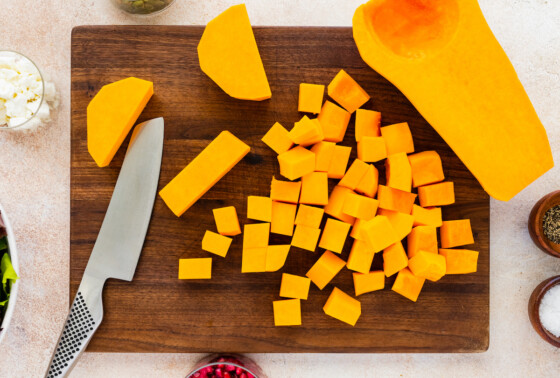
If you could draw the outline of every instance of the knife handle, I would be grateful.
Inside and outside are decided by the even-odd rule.
[[[96,330],[99,326],[103,317],[102,294],[104,280],[87,279],[85,275],[75,297],[51,360],[45,378],[53,378],[66,377],[72,369],[80,356],[86,348]]]

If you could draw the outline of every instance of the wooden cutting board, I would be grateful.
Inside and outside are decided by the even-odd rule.
[[[163,187],[221,131],[228,129],[251,146],[251,153],[180,218],[175,217],[158,196],[142,253],[133,282],[108,280],[104,293],[104,319],[87,350],[98,352],[481,352],[487,349],[489,341],[489,197],[456,156],[399,91],[362,61],[354,44],[350,28],[255,27],[255,35],[273,93],[272,100],[260,102],[234,100],[220,90],[199,68],[196,47],[204,28],[187,26],[85,26],[74,29],[72,35],[72,75],[71,230],[70,295],[75,294],[108,205],[123,159],[128,138],[108,168],[98,168],[86,150],[86,106],[103,85],[130,76],[154,81],[155,94],[138,121],[161,116],[165,117],[165,142],[159,189]],[[436,283],[426,282],[418,302],[414,303],[389,290],[395,277],[387,279],[385,290],[360,296],[363,314],[354,328],[323,314],[322,308],[334,285],[353,295],[352,274],[346,268],[322,292],[312,284],[308,301],[302,301],[302,327],[273,327],[272,301],[277,300],[282,272],[304,275],[322,251],[313,254],[293,247],[283,271],[274,273],[240,274],[242,236],[236,237],[226,258],[214,257],[212,280],[181,281],[177,279],[179,258],[209,256],[200,248],[204,230],[215,230],[212,208],[235,205],[242,223],[246,222],[246,196],[252,195],[268,196],[271,177],[279,174],[276,155],[259,140],[276,120],[289,127],[302,116],[297,111],[298,85],[302,82],[327,84],[342,67],[361,84],[372,98],[364,107],[382,111],[384,125],[407,121],[411,128],[417,151],[436,149],[441,154],[446,176],[455,183],[457,203],[444,209],[444,219],[470,218],[480,256],[477,274],[448,276]],[[291,238],[272,234],[271,244],[288,244]],[[350,125],[343,144],[354,146],[354,128]],[[382,261],[380,252],[374,259],[374,269],[381,269]],[[341,256],[346,260],[350,247],[350,238]]]

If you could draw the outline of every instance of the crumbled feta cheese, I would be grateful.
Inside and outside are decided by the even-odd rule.
[[[0,56],[0,127],[7,126],[11,127],[22,125],[22,129],[31,129],[50,121],[50,109],[57,106],[56,90],[53,83],[43,81],[39,72],[32,62],[26,58],[15,53],[3,52]],[[26,122],[32,118],[35,122]]]

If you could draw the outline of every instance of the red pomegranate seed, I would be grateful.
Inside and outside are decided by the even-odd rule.
[[[244,372],[243,372],[238,376],[241,378],[248,378],[246,373]]]
[[[247,377],[250,378],[255,378],[251,373],[247,373]]]
[[[236,375],[240,376],[243,372],[242,368],[238,367],[237,367],[235,371]]]
[[[227,364],[229,365],[226,365],[225,369],[230,372],[236,370],[236,367],[233,365]]]

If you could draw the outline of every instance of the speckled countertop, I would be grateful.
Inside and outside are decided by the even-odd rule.
[[[62,101],[52,124],[32,134],[0,132],[0,200],[10,217],[18,242],[21,282],[18,303],[10,329],[0,348],[0,377],[42,377],[45,371],[68,308],[70,121],[70,40],[72,27],[84,24],[204,24],[236,1],[202,0],[178,0],[170,11],[152,18],[132,19],[111,6],[108,0],[0,0],[2,17],[0,24],[0,47],[22,52],[34,60],[59,88]],[[560,261],[541,252],[533,245],[526,230],[526,220],[533,203],[543,195],[560,187],[560,167],[556,167],[508,203],[491,201],[491,285],[490,348],[486,353],[468,355],[454,354],[268,354],[252,356],[271,377],[311,377],[432,376],[453,377],[491,376],[517,377],[558,376],[560,369],[560,350],[546,344],[532,329],[527,316],[527,302],[533,288],[544,279],[560,273]],[[548,133],[556,162],[560,161],[560,2],[552,0],[479,0],[491,27],[512,61]],[[183,377],[201,354],[113,354],[85,353],[73,372],[72,377]],[[363,0],[247,0],[247,6],[253,25],[309,25],[350,26],[352,13]]]

